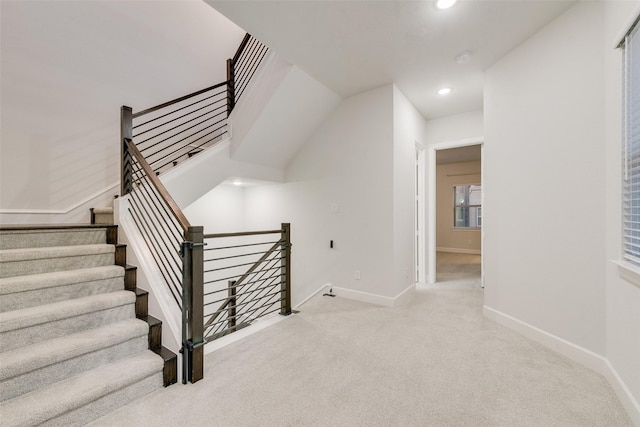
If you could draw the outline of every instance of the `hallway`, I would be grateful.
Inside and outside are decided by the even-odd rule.
[[[444,252],[439,251],[436,255],[436,285],[476,287],[481,287],[481,255],[467,254]]]
[[[614,426],[631,426],[630,421],[607,381],[600,375],[482,316],[483,291],[479,289],[443,288],[417,289],[405,304],[390,309],[343,298],[315,297],[300,308],[301,312],[249,337],[207,355],[205,379],[195,384],[173,386],[153,393],[95,422],[93,426],[165,426],[182,425],[233,426]]]

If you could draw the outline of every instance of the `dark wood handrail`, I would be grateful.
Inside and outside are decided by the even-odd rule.
[[[144,115],[161,109],[201,94],[214,89],[225,86],[227,85],[228,81],[224,81],[213,86],[197,91],[164,103],[132,114],[132,118],[136,118]]]
[[[281,230],[266,230],[264,231],[256,231],[238,232],[228,233],[210,234],[206,234],[203,236],[205,239],[212,238],[235,237],[246,236],[256,235],[275,234],[281,234]]]
[[[160,196],[167,205],[179,223],[185,233],[191,225],[179,207],[150,166],[146,161],[131,139],[125,137],[125,143],[130,154],[138,161],[151,182],[158,192]]]
[[[250,40],[252,36],[248,33],[246,33],[232,60],[232,63],[235,65],[246,46]]]

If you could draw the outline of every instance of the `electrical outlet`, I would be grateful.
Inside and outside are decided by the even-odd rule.
[[[356,280],[360,280],[361,278],[360,270],[356,270],[355,273],[355,278]]]

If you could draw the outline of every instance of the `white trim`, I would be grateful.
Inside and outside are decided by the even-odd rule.
[[[621,28],[622,28],[617,34],[613,42],[613,49],[617,49],[624,40],[629,31],[636,20],[640,14],[640,3],[638,3],[633,11],[627,19],[624,24]]]
[[[251,326],[238,330],[233,333],[206,344],[204,350],[205,355],[216,351],[254,334],[294,315],[287,316],[283,316],[278,313],[273,313],[273,314],[254,320]]]
[[[623,260],[611,260],[612,263],[618,265],[618,273],[619,277],[632,284],[636,286],[640,287],[640,267],[634,265],[630,263]]]
[[[119,181],[85,198],[65,209],[4,209],[0,209],[0,214],[67,214],[72,211],[78,208],[94,199],[99,197],[115,188],[121,186]]]
[[[611,386],[630,417],[634,425],[640,426],[640,403],[633,396],[626,384],[608,359],[605,359],[605,370],[602,374],[607,380]]]
[[[484,316],[529,338],[603,375],[610,384],[635,425],[640,425],[640,405],[608,359],[596,353],[568,341],[485,305],[483,309]]]
[[[394,297],[390,297],[344,288],[332,286],[334,295],[362,302],[388,307],[393,307],[403,300],[409,297],[415,289],[415,284],[411,284],[411,285]]]
[[[455,253],[480,255],[481,254],[481,250],[475,249],[453,248],[443,247],[436,247],[436,251],[441,252]]]
[[[425,240],[426,234],[426,205],[426,186],[427,188],[426,177],[427,151],[420,142],[416,141],[415,146],[417,154],[417,163],[418,175],[416,179],[418,186],[416,194],[418,204],[416,216],[418,217],[414,219],[414,231],[417,230],[419,232],[414,250],[414,256],[415,264],[414,268],[417,272],[416,281],[424,281],[426,277],[426,268],[425,264],[427,260],[426,253],[426,244]]]
[[[489,307],[485,305],[483,308],[483,314],[488,318],[500,324],[518,332],[529,338],[546,346],[571,359],[599,372],[603,372],[604,364],[604,358],[600,355],[547,332],[511,316]]]
[[[295,310],[299,309],[299,308],[315,296],[330,289],[333,285],[331,283],[327,283],[319,288],[308,296],[295,306],[292,308]]]
[[[416,289],[416,284],[414,283],[409,286],[403,291],[400,293],[394,298],[393,305],[396,306],[408,300],[410,300],[414,293]]]
[[[437,143],[429,146],[428,161],[428,171],[429,175],[428,186],[428,212],[427,216],[428,222],[428,245],[427,249],[428,257],[428,271],[427,284],[433,285],[436,281],[436,151],[438,150],[463,147],[473,145],[481,145],[482,152],[484,155],[484,136],[475,137],[452,141]],[[482,268],[481,277],[484,277],[484,263],[482,263]],[[481,248],[484,237],[482,234],[481,241]],[[480,173],[484,174],[484,167]],[[482,155],[481,161],[484,156]]]

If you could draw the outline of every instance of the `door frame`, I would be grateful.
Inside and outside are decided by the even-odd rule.
[[[417,141],[415,142],[416,162],[416,171],[415,182],[416,186],[414,194],[416,205],[414,228],[415,235],[414,260],[414,272],[416,273],[415,282],[420,283],[426,282],[426,244],[425,240],[426,234],[426,217],[425,213],[426,197],[426,168],[427,150],[424,145]]]
[[[427,240],[428,268],[427,283],[433,286],[436,282],[436,178],[436,152],[439,150],[477,145],[481,145],[481,171],[482,201],[483,207],[482,211],[483,219],[483,225],[481,233],[481,284],[484,288],[484,227],[486,212],[484,205],[484,196],[485,192],[484,181],[484,137],[476,137],[453,141],[438,143],[429,146],[428,157],[428,215],[427,213],[428,225]]]

